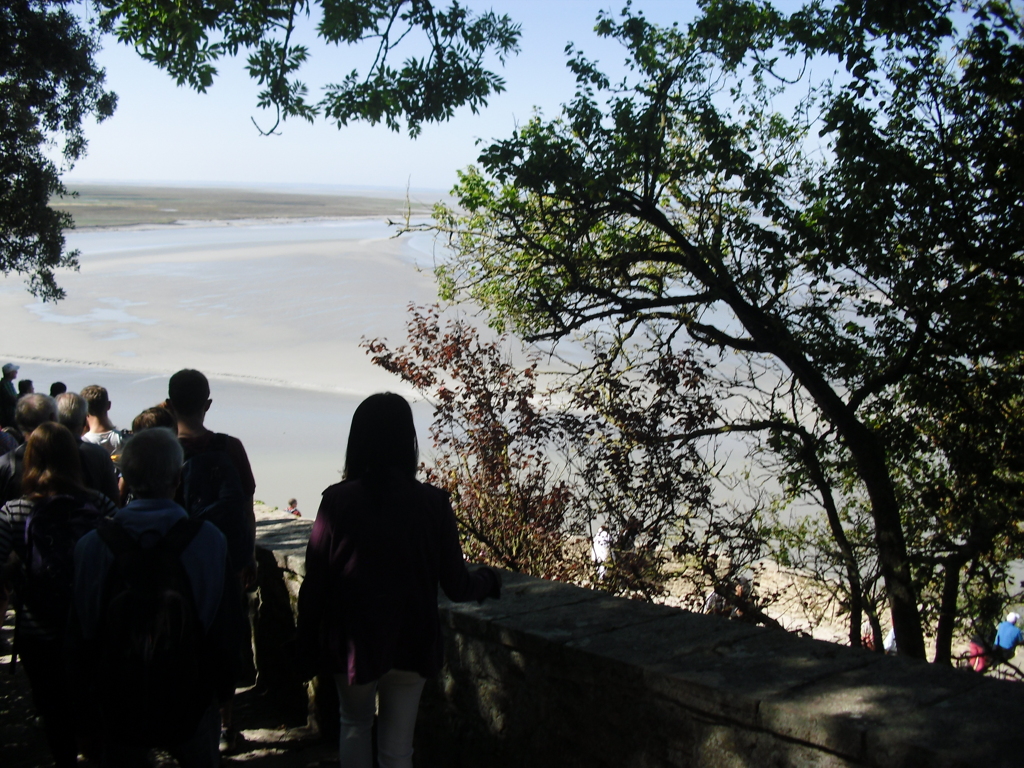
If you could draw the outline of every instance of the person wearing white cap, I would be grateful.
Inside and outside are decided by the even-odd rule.
[[[15,427],[15,409],[19,395],[14,385],[14,380],[20,367],[13,363],[7,363],[2,366],[2,380],[0,380],[0,427]]]
[[[1010,611],[1004,621],[999,624],[993,645],[993,649],[1001,661],[1005,661],[1013,657],[1017,645],[1024,644],[1024,634],[1017,625],[1020,618],[1019,614]]]

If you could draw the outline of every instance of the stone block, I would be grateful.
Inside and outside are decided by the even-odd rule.
[[[961,690],[927,705],[912,709],[893,708],[885,726],[871,729],[867,732],[866,749],[872,764],[881,768],[894,768],[908,766],[927,766],[931,768],[950,768],[964,766],[999,768],[1019,765],[1024,748],[1024,689],[1020,683],[983,678],[977,685],[963,685]],[[947,670],[947,674],[965,678],[972,682],[978,677],[974,672]]]
[[[872,654],[872,663],[865,667],[836,675],[778,696],[768,697],[760,706],[759,714],[762,727],[775,733],[808,742],[847,756],[867,758],[867,734],[897,728],[905,713],[912,713],[971,690],[982,682],[981,676],[972,674],[956,674],[945,668]]]
[[[731,643],[759,633],[758,629],[748,624],[695,614],[681,609],[641,604],[635,606],[637,620],[605,632],[589,634],[569,641],[568,646],[609,659],[642,667],[657,665],[678,656]]]
[[[704,714],[728,718],[741,725],[759,726],[758,711],[763,700],[855,668],[871,663],[871,654],[828,643],[796,637],[782,631],[754,628],[755,632],[732,641],[693,650],[647,668],[645,672],[651,691]]]

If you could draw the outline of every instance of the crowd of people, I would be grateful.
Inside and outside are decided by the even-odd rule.
[[[238,743],[232,705],[242,648],[249,643],[248,592],[257,584],[253,499],[256,483],[244,446],[237,438],[210,430],[205,423],[212,401],[207,377],[188,368],[169,377],[167,400],[137,415],[130,430],[118,430],[111,421],[109,392],[95,384],[73,393],[57,382],[49,395],[15,389],[19,366],[8,363],[0,385],[0,563],[3,567],[0,617],[12,600],[15,610],[14,658],[23,664],[56,768],[76,766],[80,755],[100,766],[144,766],[153,747],[166,749],[185,768],[213,766]],[[370,768],[374,763],[371,732],[376,712],[378,766],[411,766],[412,738],[422,686],[441,668],[441,634],[437,611],[438,584],[456,602],[500,596],[500,577],[492,569],[467,570],[452,510],[445,493],[416,481],[418,446],[409,404],[396,394],[370,396],[356,410],[348,440],[343,481],[327,489],[310,535],[293,661],[305,676],[334,674],[340,701],[342,766]],[[287,512],[300,516],[294,498]]]

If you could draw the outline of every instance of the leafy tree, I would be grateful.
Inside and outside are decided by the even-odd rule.
[[[0,270],[28,274],[30,292],[49,301],[65,296],[53,277],[55,268],[77,268],[77,252],[65,252],[62,230],[74,226],[71,216],[48,207],[52,197],[67,194],[59,176],[86,153],[82,122],[90,114],[101,120],[112,114],[117,98],[103,89],[104,73],[94,62],[100,32],[110,32],[181,83],[204,92],[214,81],[217,60],[246,52],[248,73],[262,86],[256,106],[275,110],[276,121],[262,133],[273,133],[284,119],[295,116],[312,122],[319,114],[341,126],[362,119],[398,130],[404,120],[411,135],[418,135],[424,122],[445,122],[459,106],[468,105],[474,112],[486,104],[489,96],[504,89],[504,81],[487,67],[489,54],[501,61],[518,51],[519,28],[507,17],[488,12],[476,16],[456,1],[444,9],[427,0],[307,0],[243,2],[212,0],[197,3],[172,0],[91,0],[99,12],[98,27],[86,26],[68,9],[71,0],[12,0],[0,6],[0,88],[4,110],[0,118]],[[317,36],[328,44],[347,45],[366,42],[376,53],[364,75],[353,69],[340,83],[328,85],[322,98],[313,102],[297,74],[311,53],[293,39],[297,23],[318,9]],[[394,51],[403,41],[408,48],[418,32],[422,37],[420,47],[397,68],[393,64]],[[55,147],[63,159],[61,168],[50,159],[46,148]]]
[[[504,80],[486,67],[485,56],[494,53],[502,64],[506,56],[518,52],[519,27],[507,17],[488,12],[477,15],[455,1],[446,9],[428,0],[287,0],[253,1],[214,0],[197,4],[158,0],[94,0],[101,12],[100,26],[114,33],[121,42],[134,46],[143,58],[166,70],[178,83],[204,92],[215,80],[217,60],[247,51],[247,72],[262,86],[257,106],[275,109],[276,121],[264,133],[274,132],[284,118],[298,117],[311,122],[320,114],[342,126],[354,120],[365,120],[398,130],[403,119],[414,137],[424,122],[442,122],[452,117],[456,108],[468,104],[475,113],[492,93],[504,90]],[[316,35],[327,44],[348,45],[368,41],[376,47],[375,56],[364,75],[353,69],[339,83],[328,85],[321,99],[310,101],[307,87],[297,76],[310,55],[308,47],[295,42],[296,24],[315,10],[319,14]],[[391,65],[394,48],[421,33],[421,55],[409,55],[398,69]]]
[[[543,577],[593,584],[605,590],[650,600],[662,595],[668,574],[663,566],[670,546],[675,545],[698,569],[713,556],[731,554],[732,538],[721,535],[721,526],[712,517],[707,469],[695,447],[664,439],[672,431],[705,427],[713,412],[702,367],[690,354],[665,354],[648,361],[636,361],[630,373],[607,367],[613,357],[596,350],[596,363],[581,375],[541,373],[537,359],[528,359],[522,367],[512,360],[507,338],[484,342],[468,321],[442,318],[436,308],[411,308],[407,344],[394,348],[378,338],[363,344],[376,364],[402,378],[435,407],[430,432],[434,448],[424,467],[428,481],[450,491],[467,552],[480,561]],[[610,531],[612,557],[599,579],[592,556],[592,539],[599,521]]]
[[[71,216],[48,207],[51,197],[68,194],[59,175],[84,155],[86,144],[81,123],[90,114],[101,120],[111,115],[117,99],[103,88],[104,74],[93,59],[98,46],[95,34],[83,28],[76,17],[67,10],[67,0],[11,0],[0,5],[0,141],[0,269],[5,276],[15,272],[29,275],[29,291],[46,301],[62,298],[64,293],[55,282],[54,269],[77,267],[77,251],[65,252],[63,230],[72,225]],[[50,155],[57,154],[60,165]]]
[[[985,494],[960,494],[958,504],[912,502],[915,483],[937,480],[952,462],[982,483],[995,479],[970,468],[992,448],[975,449],[955,431],[968,423],[984,432],[993,421],[966,422],[964,402],[989,402],[988,415],[1010,409],[1002,384],[1013,377],[1021,350],[1024,159],[1024,51],[1020,8],[997,0],[954,3],[810,3],[788,16],[763,1],[707,0],[691,26],[660,28],[627,8],[621,18],[599,17],[598,32],[620,40],[628,52],[631,75],[615,84],[579,52],[570,51],[578,92],[555,121],[537,117],[511,137],[487,147],[456,188],[460,209],[438,208],[437,227],[449,233],[453,256],[440,270],[446,297],[469,295],[530,338],[558,338],[597,327],[651,325],[708,349],[723,350],[732,362],[722,379],[732,386],[736,405],[717,428],[760,434],[793,474],[803,498],[820,502],[857,601],[870,597],[873,570],[880,572],[902,653],[925,656],[920,599],[931,599],[923,553],[927,541],[947,541],[933,549],[932,575],[949,568],[951,588],[971,521],[990,518]],[[1004,509],[967,558],[995,557],[1019,514],[1015,504],[1000,502]],[[867,557],[846,539],[866,524],[872,548]],[[959,381],[972,393],[958,402],[937,393]],[[861,499],[868,518],[855,522],[848,511]],[[993,495],[1014,492],[1011,486],[988,485]]]
[[[577,427],[572,418],[549,409],[544,392],[538,392],[538,363],[533,360],[520,370],[498,342],[482,342],[474,329],[462,320],[442,324],[437,308],[412,308],[408,328],[408,344],[391,351],[383,340],[366,341],[363,345],[376,364],[401,378],[434,404],[434,420],[430,429],[434,450],[432,461],[425,466],[427,480],[450,492],[468,554],[478,561],[542,577],[578,582],[586,568],[586,549],[573,552],[565,546],[568,535],[582,536],[585,531],[563,467],[551,456]]]

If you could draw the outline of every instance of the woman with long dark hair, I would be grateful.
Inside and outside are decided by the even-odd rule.
[[[500,596],[500,577],[488,567],[469,572],[464,561],[453,511],[445,492],[417,481],[418,447],[410,406],[399,394],[383,393],[370,396],[360,404],[354,415],[348,441],[343,481],[325,490],[306,552],[306,574],[299,596],[299,652],[315,659],[320,669],[334,672],[340,700],[341,735],[339,749],[341,768],[372,768],[371,735],[376,699],[379,695],[378,761],[381,768],[405,768],[412,765],[412,740],[420,695],[426,679],[437,674],[442,666],[442,641],[437,605],[438,584],[450,599],[459,602]]]
[[[72,550],[77,539],[104,517],[116,513],[116,505],[104,495],[83,487],[78,442],[66,427],[54,422],[46,422],[33,429],[26,443],[20,499],[9,501],[0,511],[0,564],[7,563],[12,550],[20,562],[21,575],[17,580],[15,651],[21,659],[30,682],[37,712],[42,718],[47,741],[57,768],[77,765],[76,732],[72,692],[67,682],[64,643],[72,586]],[[31,516],[31,531],[38,531],[39,544],[26,542],[26,526]]]

